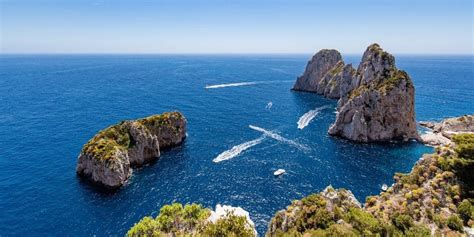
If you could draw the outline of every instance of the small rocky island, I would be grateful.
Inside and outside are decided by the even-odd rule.
[[[181,144],[184,140],[186,136],[186,126],[187,122],[184,116],[178,112],[168,112],[160,115],[154,115],[141,119],[125,121],[102,130],[98,133],[84,145],[79,156],[76,171],[79,176],[84,177],[95,183],[108,188],[113,189],[121,187],[131,175],[133,167],[138,167],[155,160],[160,157],[160,150],[172,147]]]
[[[419,139],[416,127],[414,105],[414,87],[412,81],[406,72],[398,69],[395,65],[395,58],[390,54],[386,52],[377,44],[372,44],[367,48],[357,69],[353,68],[351,64],[345,65],[339,52],[335,50],[322,49],[309,61],[305,71],[302,76],[298,77],[293,89],[318,93],[330,98],[339,99],[335,123],[329,129],[328,134],[342,137],[356,142],[377,142],[381,141]]]

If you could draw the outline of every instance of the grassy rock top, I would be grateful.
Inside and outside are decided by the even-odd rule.
[[[84,153],[91,154],[92,156],[102,160],[107,160],[113,158],[116,151],[119,150],[124,151],[132,145],[131,138],[129,131],[129,127],[126,122],[121,122],[120,124],[114,125],[102,130],[91,139],[83,146],[82,151]]]
[[[115,151],[124,151],[134,146],[135,142],[129,131],[133,122],[133,126],[143,126],[144,129],[153,134],[158,134],[160,130],[164,128],[171,129],[177,135],[184,128],[173,126],[173,120],[183,120],[184,116],[178,112],[167,112],[159,115],[154,115],[141,119],[135,120],[123,121],[118,124],[109,127],[100,131],[82,147],[82,153],[89,154],[98,159],[103,160],[108,160],[114,157]]]

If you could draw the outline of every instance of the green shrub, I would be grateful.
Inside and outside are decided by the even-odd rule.
[[[455,151],[458,153],[459,157],[467,159],[474,159],[474,134],[458,134],[453,136],[452,140],[456,143],[456,146]]]
[[[360,208],[350,208],[349,211],[349,221],[352,226],[357,230],[362,231],[362,232],[367,230],[374,234],[376,233],[380,233],[382,232],[382,228],[381,224],[374,216]]]
[[[395,226],[399,229],[404,232],[408,231],[414,224],[413,218],[410,216],[403,214],[399,214],[401,215],[396,216],[392,221]]]
[[[464,223],[467,223],[470,219],[474,219],[474,207],[470,201],[466,199],[459,204],[459,205],[457,209],[460,216],[464,221]]]
[[[360,236],[360,233],[347,224],[333,224],[335,225],[331,225],[326,231],[326,235],[324,236],[336,236],[353,237]]]
[[[136,224],[128,231],[127,236],[158,236],[163,233],[171,233],[176,234],[192,232],[195,229],[204,224],[210,214],[210,210],[202,207],[201,205],[195,204],[187,204],[184,206],[179,203],[174,203],[170,205],[166,205],[161,208],[158,216],[154,220],[150,217],[146,217]]]
[[[463,229],[463,223],[461,219],[456,215],[451,215],[447,220],[447,226],[451,229],[457,231],[462,231]]]
[[[153,218],[146,216],[148,217],[145,217],[137,223],[127,232],[127,236],[129,237],[148,236],[154,237],[155,236],[159,237],[161,232],[160,232],[156,222]]]
[[[431,232],[430,229],[425,226],[421,225],[416,225],[412,227],[405,233],[407,237],[429,237],[431,236]]]
[[[248,226],[246,217],[242,216],[236,216],[229,212],[225,218],[221,218],[215,223],[207,224],[201,232],[203,236],[224,237],[254,237],[255,235],[253,229]]]

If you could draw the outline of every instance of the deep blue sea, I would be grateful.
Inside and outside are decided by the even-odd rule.
[[[25,236],[47,235],[62,236],[121,236],[144,215],[156,215],[162,205],[177,202],[187,203],[196,202],[212,208],[217,204],[240,206],[249,211],[261,235],[266,231],[268,222],[275,212],[286,207],[293,200],[321,190],[328,185],[350,189],[362,203],[366,196],[379,193],[382,183],[391,184],[394,172],[408,172],[423,153],[431,152],[432,148],[413,142],[405,144],[356,144],[328,136],[327,131],[335,116],[336,101],[315,94],[290,91],[296,77],[303,72],[310,55],[2,55],[0,59],[0,235]],[[129,183],[117,192],[104,192],[78,179],[75,172],[77,158],[82,146],[99,130],[125,119],[133,119],[179,109],[188,119],[188,138],[182,146],[162,153],[162,157],[155,163],[135,171]],[[417,56],[397,55],[397,66],[412,75],[416,89],[416,120],[435,120],[474,112],[473,56]],[[261,132],[251,129],[249,125],[257,126],[279,135],[284,139],[277,140],[267,136],[233,158],[219,163],[212,162],[219,155],[235,146],[263,137]],[[297,128],[297,122],[304,113],[322,106],[327,106],[302,130]],[[243,85],[205,89],[206,85],[251,82]],[[361,56],[349,55],[344,60],[356,64]],[[280,167],[288,172],[280,177],[274,177],[273,172]]]

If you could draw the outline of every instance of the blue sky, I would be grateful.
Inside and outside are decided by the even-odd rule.
[[[473,54],[473,0],[420,1],[412,0],[335,0],[331,1],[309,0],[264,0],[260,1],[242,0],[153,0],[0,0],[1,8],[1,53],[312,53],[321,48],[337,48],[343,53],[361,53],[371,42],[379,42],[385,49],[395,53]]]

